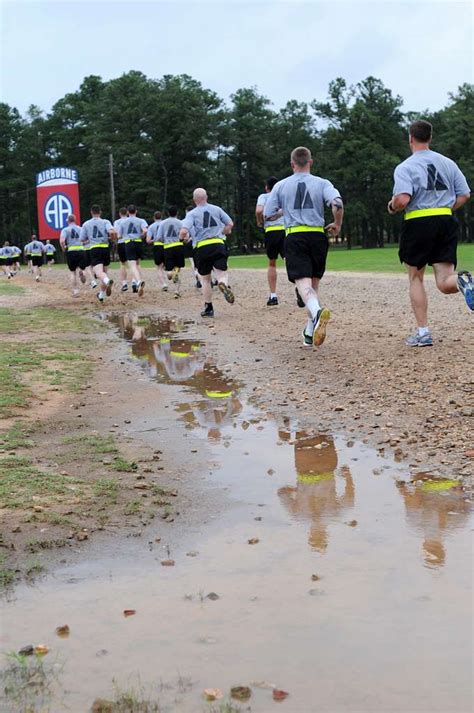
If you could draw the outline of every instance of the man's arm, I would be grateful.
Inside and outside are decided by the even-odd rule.
[[[63,251],[63,253],[66,249],[66,236],[64,228],[61,232],[59,241],[60,243],[61,248]]]
[[[222,232],[226,236],[230,234],[234,225],[235,224],[231,221],[225,225]]]
[[[454,205],[452,206],[452,210],[454,211],[462,207],[470,198],[470,193],[466,194],[457,196]]]
[[[393,196],[391,200],[388,202],[387,207],[389,214],[393,215],[399,212],[404,211],[411,199],[411,195],[406,193],[400,193]]]
[[[263,214],[264,206],[262,205],[257,204],[255,212],[256,219],[256,223],[258,227],[263,227],[264,223],[264,219]]]
[[[333,222],[325,226],[325,231],[327,231],[331,236],[335,236],[339,235],[342,225],[344,211],[343,200],[339,197],[335,197],[331,202],[331,208],[333,216]]]

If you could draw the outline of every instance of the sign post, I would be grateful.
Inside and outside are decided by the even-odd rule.
[[[80,221],[79,186],[78,170],[72,168],[56,167],[41,171],[36,175],[39,238],[43,240],[52,239],[59,239],[61,231],[67,224],[67,218],[69,214],[74,213]]]

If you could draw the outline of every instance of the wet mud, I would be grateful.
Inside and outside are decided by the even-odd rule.
[[[261,410],[253,402],[246,384],[232,378],[230,368],[217,362],[215,350],[198,336],[193,322],[129,313],[103,316],[125,341],[138,371],[165,393],[169,411],[158,410],[147,422],[148,439],[162,444],[168,430],[187,456],[200,450],[200,467],[181,474],[183,479],[202,481],[205,488],[225,493],[225,503],[192,528],[171,534],[149,525],[145,542],[124,541],[118,551],[58,569],[33,588],[21,584],[4,604],[2,650],[15,651],[28,644],[45,644],[61,664],[59,684],[50,710],[87,711],[95,697],[110,698],[113,678],[124,688],[138,677],[165,711],[192,713],[210,708],[203,700],[202,690],[216,687],[226,693],[235,685],[250,686],[252,694],[244,710],[266,713],[279,704],[292,713],[414,712],[465,713],[470,709],[472,639],[468,622],[472,613],[472,554],[470,534],[474,521],[467,493],[459,481],[411,471],[406,464],[342,433],[316,429],[290,415]],[[282,704],[273,701],[272,686],[290,693]],[[57,626],[70,626],[67,639],[54,634]]]

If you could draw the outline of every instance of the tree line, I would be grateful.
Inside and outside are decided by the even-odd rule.
[[[105,216],[110,214],[109,154],[113,154],[116,207],[132,202],[138,206],[141,214],[150,219],[154,211],[172,204],[185,208],[197,184],[207,188],[211,201],[220,204],[234,219],[236,225],[230,246],[238,252],[252,252],[262,247],[262,232],[254,224],[255,202],[269,174],[282,178],[290,174],[289,155],[293,147],[306,144],[313,152],[315,173],[330,179],[342,194],[346,207],[342,240],[348,248],[355,246],[371,247],[397,241],[402,219],[387,216],[386,204],[391,194],[394,166],[409,155],[407,127],[414,118],[426,118],[434,124],[433,148],[456,160],[471,186],[474,182],[474,85],[464,84],[449,96],[448,104],[438,112],[402,113],[403,100],[372,76],[350,87],[342,77],[330,82],[326,100],[307,103],[291,100],[279,111],[253,87],[236,90],[228,105],[216,94],[188,75],[168,75],[154,80],[137,71],[131,71],[107,82],[94,75],[86,77],[77,91],[64,95],[47,114],[33,104],[23,117],[16,108],[0,103],[0,236],[23,245],[36,225],[35,173],[45,168],[60,165],[78,168],[80,179],[81,219],[86,220],[91,203],[102,204]],[[469,204],[459,214],[462,241],[474,241],[473,206]]]

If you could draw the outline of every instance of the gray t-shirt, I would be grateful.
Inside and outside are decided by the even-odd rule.
[[[75,224],[71,224],[64,228],[61,232],[61,238],[66,244],[67,248],[76,247],[80,247],[84,249],[84,244],[81,239],[81,227]]]
[[[329,206],[335,198],[340,198],[340,194],[330,181],[308,173],[297,173],[278,182],[271,191],[264,207],[264,217],[267,218],[275,214],[279,209],[283,210],[284,227],[305,226],[323,227],[325,223],[324,216],[324,204]]]
[[[162,221],[160,218],[159,220],[155,220],[149,227],[147,233],[147,237],[152,239],[154,244],[162,243],[163,241],[158,240],[158,232],[160,225]]]
[[[273,226],[283,228],[284,226],[284,220],[282,216],[272,221],[264,219],[264,228],[271,227]],[[265,206],[267,201],[270,194],[268,193],[263,193],[258,196],[257,202],[256,206]]]
[[[170,217],[160,222],[157,235],[159,241],[162,241],[165,245],[172,243],[179,242],[179,237],[182,226],[182,221],[174,217]]]
[[[192,239],[193,246],[204,240],[217,237],[224,238],[222,231],[224,227],[232,222],[230,216],[218,206],[207,203],[199,206],[188,212],[185,218],[182,222],[182,227],[187,229]]]
[[[1,254],[3,258],[9,258],[13,257],[14,254],[12,246],[4,246],[1,250]]]
[[[49,243],[44,245],[44,253],[47,255],[52,255],[55,253],[56,249],[53,245]]]
[[[16,246],[12,246],[13,255],[17,257],[21,255],[21,252],[20,248]]]
[[[98,245],[105,245],[108,247],[109,234],[112,229],[112,226],[109,220],[101,218],[91,218],[82,225],[80,236],[82,241],[87,243],[87,248],[92,248]]]
[[[142,238],[143,231],[147,229],[148,225],[145,220],[136,216],[130,216],[121,220],[118,226],[118,235],[122,240],[122,242],[136,241],[140,241]]]
[[[464,176],[454,161],[436,152],[427,149],[415,152],[408,158],[396,167],[394,173],[394,184],[393,195],[404,193],[411,195],[411,200],[405,208],[405,212],[424,209],[453,206],[457,196],[470,193],[470,189]]]
[[[125,216],[115,220],[113,225],[114,229],[117,233],[118,236],[119,234],[119,226],[126,220]],[[119,237],[117,241],[117,244],[121,244],[125,242],[125,238],[123,237]]]
[[[44,249],[44,245],[41,241],[37,240],[32,240],[28,245],[28,253],[26,254],[33,256],[38,256],[43,255]]]

